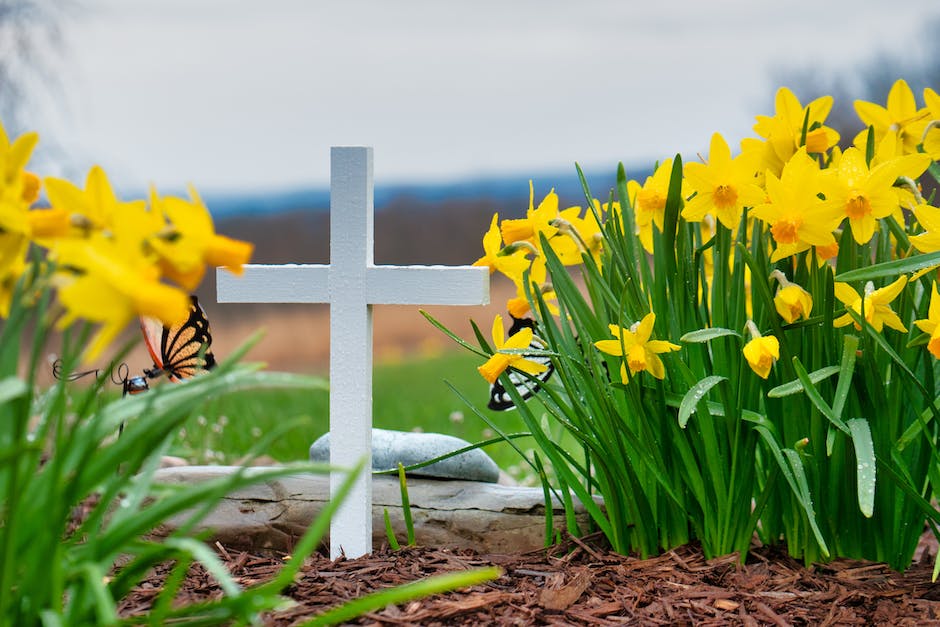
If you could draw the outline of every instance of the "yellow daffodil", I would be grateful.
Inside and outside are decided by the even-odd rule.
[[[940,250],[940,209],[924,203],[912,207],[912,211],[917,221],[925,230],[923,233],[910,237],[911,244],[919,251],[923,253],[935,252]]]
[[[925,128],[922,139],[924,151],[935,160],[940,160],[940,95],[931,88],[925,88],[924,93],[924,100],[929,113],[929,120]]]
[[[581,263],[581,254],[582,248],[576,238],[569,237],[559,231],[558,225],[569,225],[579,217],[580,207],[571,207],[559,212],[558,197],[553,189],[541,202],[538,207],[534,209],[534,190],[531,180],[529,206],[525,218],[503,220],[499,228],[504,242],[508,247],[518,243],[529,243],[541,255],[542,235],[549,241],[552,249],[565,266]]]
[[[672,159],[665,159],[645,181],[642,186],[636,180],[628,180],[627,185],[627,193],[632,202],[636,227],[636,233],[644,249],[649,253],[653,253],[653,225],[661,232],[663,228],[664,212],[670,183],[673,164]]]
[[[547,270],[544,256],[538,256],[533,259],[528,269],[529,288],[533,293],[537,292],[541,294],[550,312],[554,315],[558,315],[557,297],[551,283],[547,281]],[[514,283],[516,287],[516,297],[507,300],[507,309],[511,315],[517,318],[523,318],[531,309],[526,292],[525,273],[521,271],[516,274],[506,274]]]
[[[772,173],[768,172],[766,182],[768,202],[757,205],[752,211],[752,215],[762,220],[770,227],[770,231],[777,246],[770,260],[774,262],[806,250],[813,246],[828,247],[835,242],[833,234],[844,216],[842,208],[824,205],[817,194],[820,190],[820,172],[815,160],[807,155],[805,148],[801,148],[787,163],[779,179]]]
[[[655,314],[651,312],[640,321],[632,325],[628,330],[616,325],[610,325],[609,329],[615,339],[600,340],[593,343],[597,349],[607,354],[624,357],[624,361],[621,365],[621,379],[624,384],[628,382],[627,366],[633,375],[645,370],[658,379],[663,379],[665,375],[665,368],[659,354],[678,350],[682,347],[667,341],[650,339],[655,321]]]
[[[530,193],[529,206],[525,218],[517,219],[506,219],[502,221],[500,228],[503,241],[508,245],[520,241],[528,241],[537,247],[539,244],[538,233],[545,233],[546,237],[550,237],[558,231],[549,225],[550,221],[558,217],[559,213],[559,202],[557,194],[552,190],[543,198],[538,207],[534,209],[534,189],[533,184],[530,180]]]
[[[855,147],[850,147],[843,152],[836,166],[826,170],[826,174],[820,179],[825,197],[824,206],[834,211],[841,211],[849,220],[854,238],[858,244],[869,243],[876,229],[876,221],[890,215],[899,208],[898,196],[893,187],[894,183],[899,176],[919,177],[928,166],[931,160],[926,154],[910,155],[893,159],[870,170],[863,153]]]
[[[854,102],[855,111],[866,127],[855,137],[854,144],[863,152],[867,143],[868,127],[873,127],[876,144],[886,135],[891,133],[897,137],[897,156],[917,153],[927,121],[928,113],[927,109],[918,109],[913,92],[903,79],[898,79],[890,89],[885,106],[865,101],[858,100]]]
[[[933,284],[927,319],[916,320],[915,325],[922,331],[930,335],[928,343],[928,350],[935,358],[940,359],[940,292],[938,292],[937,285]]]
[[[59,299],[67,313],[60,321],[59,328],[65,328],[78,318],[102,325],[88,349],[85,359],[94,359],[120,332],[134,317],[143,316],[157,318],[167,325],[177,323],[187,315],[190,301],[188,293],[161,283],[158,267],[140,253],[138,240],[112,237],[96,231],[85,238],[64,238],[55,242],[51,252],[62,270],[56,275]]]
[[[489,229],[483,238],[484,255],[472,264],[474,265],[488,267],[491,275],[497,270],[508,276],[520,276],[530,263],[526,256],[527,250],[519,248],[509,254],[502,254],[502,239],[498,223],[498,214],[494,214]]]
[[[580,264],[582,260],[582,252],[588,251],[588,240],[593,241],[593,234],[600,231],[592,217],[590,223],[579,217],[581,212],[581,207],[575,206],[559,211],[557,216],[548,221],[548,226],[555,231],[551,235],[548,230],[539,228],[540,232],[545,233],[551,248],[562,264],[568,266]]]
[[[779,357],[779,342],[776,337],[771,335],[765,336],[761,335],[753,321],[747,320],[747,327],[751,334],[752,338],[743,348],[743,354],[750,368],[763,379],[767,379],[773,365]]]
[[[507,368],[512,367],[532,375],[538,374],[547,370],[547,365],[528,360],[522,354],[505,354],[497,351],[508,349],[528,349],[533,339],[533,332],[531,328],[524,328],[506,339],[502,318],[499,314],[494,319],[492,330],[492,336],[495,352],[478,370],[483,378],[491,384],[495,382],[498,378]]]
[[[248,262],[253,250],[253,244],[216,234],[211,216],[195,190],[190,188],[190,200],[169,196],[160,198],[154,190],[151,195],[151,210],[164,217],[170,224],[154,237],[150,238],[149,243],[159,257],[160,266],[164,274],[186,289],[191,291],[198,285],[204,274],[206,265],[223,267],[236,274],[242,274],[242,265]]]
[[[736,158],[732,159],[729,147],[721,135],[716,133],[712,135],[708,164],[692,162],[685,165],[684,176],[688,184],[688,191],[696,194],[687,203],[681,214],[688,221],[696,222],[702,220],[706,214],[713,214],[727,229],[736,230],[739,224],[745,207],[752,207],[764,200],[765,196],[763,190],[753,182],[755,171],[749,159]]]
[[[574,265],[582,262],[582,254],[587,251],[599,264],[601,247],[603,240],[600,225],[590,209],[586,210],[584,217],[580,216],[581,208],[576,206],[561,211],[558,217],[551,221],[550,225],[557,229],[557,235],[549,240],[553,250],[564,265]]]
[[[785,164],[792,158],[801,147],[808,153],[822,153],[838,143],[839,133],[823,124],[833,105],[833,98],[829,96],[820,97],[803,106],[794,94],[788,88],[782,87],[777,92],[775,98],[775,116],[758,116],[753,130],[764,140],[749,138],[742,141],[742,151],[757,161],[756,165],[761,172],[767,170],[779,177]],[[804,125],[808,122],[805,139],[804,143]]]
[[[38,135],[34,133],[23,134],[11,142],[8,137],[4,128],[0,123],[0,229],[6,232],[18,233],[28,237],[31,233],[27,209],[37,197],[39,188],[37,178],[33,174],[26,172],[25,167],[38,141]]]
[[[135,220],[144,214],[146,206],[142,200],[125,202],[119,200],[112,187],[104,170],[99,166],[93,166],[87,173],[84,190],[69,181],[49,176],[43,181],[53,210],[68,216],[68,222],[74,229],[75,235],[87,235],[93,231],[112,231],[115,217],[127,212],[133,213]]]
[[[771,279],[776,279],[780,287],[773,299],[777,313],[788,323],[792,323],[800,318],[807,319],[812,311],[813,302],[810,294],[800,286],[790,282],[780,270],[775,270],[771,275]]]
[[[9,314],[13,290],[17,281],[25,269],[26,265],[25,259],[29,243],[29,239],[20,233],[0,231],[0,317],[6,318]]]
[[[876,331],[881,332],[884,325],[896,330],[903,332],[907,330],[898,316],[891,308],[890,304],[901,292],[907,281],[907,277],[903,275],[892,283],[880,289],[875,289],[872,282],[866,283],[864,291],[864,297],[858,294],[856,290],[846,283],[837,282],[834,286],[835,296],[850,309],[860,316],[864,307],[864,318]],[[834,326],[839,327],[854,324],[856,329],[860,330],[861,326],[847,313],[834,321]]]
[[[836,258],[839,252],[839,248],[838,241],[834,240],[828,245],[815,247],[816,259],[818,267],[821,267],[831,260]],[[809,263],[809,259],[807,259],[807,263]]]

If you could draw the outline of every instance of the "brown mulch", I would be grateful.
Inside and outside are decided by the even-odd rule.
[[[284,591],[297,605],[264,617],[264,625],[285,626],[302,622],[327,609],[374,590],[413,581],[436,574],[492,565],[500,566],[504,575],[489,583],[396,606],[363,616],[356,624],[377,625],[725,625],[940,625],[940,585],[930,583],[933,560],[928,552],[902,575],[881,564],[843,559],[809,568],[773,548],[755,548],[742,566],[734,555],[706,561],[699,549],[689,545],[646,560],[614,554],[576,540],[567,547],[519,555],[480,555],[473,552],[417,547],[394,551],[384,549],[364,558],[331,560],[319,554],[307,559],[294,584]],[[283,556],[264,556],[216,548],[240,585],[247,586],[269,580],[283,566]],[[186,603],[218,597],[221,593],[211,576],[197,565],[191,569],[178,601]],[[147,610],[160,588],[165,571],[155,573],[118,608],[125,617]]]

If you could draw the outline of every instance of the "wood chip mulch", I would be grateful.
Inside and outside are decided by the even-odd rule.
[[[742,566],[733,555],[707,561],[695,546],[686,546],[646,560],[618,555],[576,540],[566,547],[519,555],[480,555],[473,552],[418,547],[392,551],[384,549],[364,558],[331,560],[321,554],[310,557],[293,584],[283,593],[297,604],[289,609],[264,616],[264,625],[285,626],[301,623],[329,608],[370,591],[414,581],[430,575],[492,565],[500,566],[504,574],[493,582],[396,606],[365,615],[355,624],[378,625],[729,625],[940,625],[940,584],[931,584],[933,560],[928,552],[902,575],[881,564],[843,559],[809,568],[773,548],[755,548]],[[216,548],[236,580],[244,587],[268,580],[283,566],[283,556],[264,556]],[[178,600],[182,604],[218,597],[221,593],[214,580],[199,565],[192,568]],[[119,608],[124,617],[147,610],[159,590],[166,571],[153,573]]]

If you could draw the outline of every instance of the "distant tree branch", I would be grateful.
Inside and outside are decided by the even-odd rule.
[[[24,113],[29,110],[37,89],[48,89],[55,85],[54,70],[63,45],[62,23],[74,4],[71,0],[0,0],[0,116],[8,130],[15,132],[23,122]]]

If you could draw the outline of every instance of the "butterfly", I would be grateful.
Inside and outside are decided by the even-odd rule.
[[[124,379],[124,394],[136,394],[150,389],[147,380],[166,375],[169,381],[178,382],[215,367],[216,361],[210,347],[212,340],[208,320],[204,310],[199,303],[195,295],[190,295],[191,300],[188,317],[179,324],[167,326],[152,318],[142,317],[140,323],[145,342],[154,365],[152,369],[144,369],[143,375]]]
[[[492,410],[501,411],[512,409],[516,406],[509,393],[499,380],[490,385],[490,398],[487,407]],[[516,370],[509,370],[507,373],[510,381],[523,400],[527,399],[534,395],[540,388],[539,384],[531,380],[528,375]],[[527,355],[525,359],[547,365],[547,370],[534,376],[541,382],[546,382],[555,370],[548,356],[541,355]],[[531,328],[535,331],[535,323],[532,319],[512,317],[513,322],[508,332],[510,337],[525,328]],[[534,334],[529,348],[536,350],[544,350],[547,346],[543,340]]]

